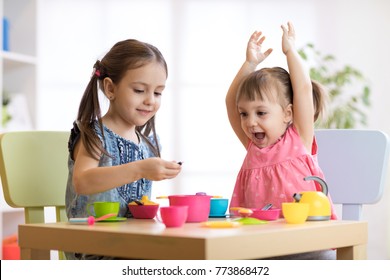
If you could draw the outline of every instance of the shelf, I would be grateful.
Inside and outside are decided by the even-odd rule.
[[[16,130],[20,129],[24,123],[19,118],[24,115],[19,112],[27,112],[28,117],[31,121],[31,128],[36,127],[37,104],[36,100],[38,95],[37,82],[37,68],[38,63],[37,56],[38,20],[38,12],[39,0],[0,0],[0,19],[4,17],[8,20],[9,26],[7,39],[10,51],[2,51],[3,31],[2,24],[0,24],[0,101],[3,97],[3,93],[7,93],[11,99],[11,102],[16,100],[21,95],[26,100],[27,108],[22,108],[21,103],[10,103],[13,107],[15,116],[14,120],[20,120],[13,124]],[[18,224],[24,223],[24,209],[20,208],[13,208],[7,205],[4,199],[2,188],[0,182],[0,240],[9,235],[17,233],[18,228]],[[5,130],[12,130],[12,127],[3,128],[2,123],[2,114],[0,114],[0,133]],[[0,249],[0,260],[2,257],[2,253]]]
[[[0,55],[4,62],[4,68],[12,68],[21,66],[26,65],[31,65],[35,66],[37,61],[36,57],[31,56],[12,52],[2,51],[1,50]]]

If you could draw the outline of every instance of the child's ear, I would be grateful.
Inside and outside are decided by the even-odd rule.
[[[115,85],[111,79],[107,77],[103,79],[103,91],[109,100],[113,100],[115,96],[115,92],[114,94],[115,89]]]
[[[284,117],[284,122],[287,123],[291,123],[293,119],[293,109],[292,104],[290,104],[286,106],[284,112],[285,116]]]

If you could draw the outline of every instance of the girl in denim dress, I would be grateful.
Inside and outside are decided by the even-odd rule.
[[[245,148],[247,153],[237,178],[231,200],[230,207],[261,208],[268,203],[272,203],[274,207],[281,209],[282,202],[293,202],[293,194],[297,192],[318,190],[314,181],[303,181],[304,177],[315,175],[324,178],[323,173],[317,161],[317,145],[314,133],[314,124],[324,107],[325,93],[320,85],[310,79],[309,73],[305,70],[300,57],[295,47],[295,31],[293,25],[289,22],[287,27],[282,25],[282,50],[287,59],[289,72],[279,67],[256,69],[259,64],[271,54],[272,48],[262,52],[262,44],[265,38],[261,32],[254,32],[248,43],[246,53],[246,59],[233,81],[226,96],[226,103],[229,120],[235,133]],[[320,252],[296,255],[285,258],[289,259],[333,259],[335,255],[333,250],[326,250]],[[332,219],[337,219],[332,205]]]
[[[174,161],[167,161],[160,158],[160,146],[155,127],[155,116],[160,106],[168,72],[165,59],[157,48],[147,43],[131,39],[117,42],[102,59],[96,61],[91,79],[85,91],[80,104],[77,118],[74,123],[69,141],[69,173],[66,194],[66,208],[68,218],[87,217],[87,204],[97,201],[120,201],[119,217],[131,217],[128,207],[128,203],[141,199],[143,195],[151,196],[152,181],[158,181],[176,177],[181,170],[181,165]],[[67,259],[108,259],[110,257],[79,254],[75,253],[66,253]],[[102,116],[99,101],[99,89],[109,101],[108,111]]]

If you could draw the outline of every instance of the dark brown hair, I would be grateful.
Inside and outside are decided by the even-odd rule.
[[[96,120],[99,124],[102,135],[104,138],[104,132],[101,117],[101,111],[98,93],[99,86],[103,91],[103,80],[108,76],[114,84],[119,83],[124,76],[127,70],[135,69],[143,66],[155,60],[163,66],[168,77],[168,71],[166,62],[160,51],[152,45],[133,39],[128,39],[115,44],[101,60],[97,60],[94,66],[94,70],[91,78],[85,90],[81,100],[77,117],[77,123],[81,133],[81,138],[86,148],[87,152],[97,159],[103,153],[108,155],[95,131],[94,124]],[[142,126],[136,127],[136,130],[152,149],[156,156],[160,156],[160,151],[155,126],[155,116],[154,116]],[[154,144],[147,138],[153,132]]]
[[[293,93],[290,75],[286,70],[280,67],[275,67],[271,68],[263,68],[252,73],[243,80],[239,88],[236,98],[236,102],[242,99],[253,100],[257,98],[261,100],[267,99],[279,103],[283,108],[289,104],[293,104]],[[314,114],[314,123],[325,110],[326,98],[327,94],[324,88],[316,81],[312,81]],[[271,89],[276,89],[277,96],[272,96],[272,92]]]

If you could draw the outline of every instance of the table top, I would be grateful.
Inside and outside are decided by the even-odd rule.
[[[122,258],[137,259],[245,259],[262,258],[334,248],[347,248],[351,249],[344,258],[365,258],[365,249],[368,233],[367,222],[361,221],[317,221],[296,225],[286,223],[283,219],[268,222],[267,224],[242,226],[235,228],[203,228],[200,223],[187,223],[181,228],[167,228],[161,223],[154,219],[128,219],[123,222],[100,222],[93,225],[79,225],[67,223],[27,224],[19,226],[19,245],[23,249],[71,251],[114,256]],[[364,249],[356,256],[356,248]],[[209,219],[217,221],[222,219]]]

